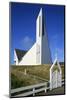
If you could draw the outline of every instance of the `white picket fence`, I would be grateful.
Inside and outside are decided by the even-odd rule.
[[[13,89],[11,90],[11,94],[13,94],[18,93],[23,91],[25,92],[12,96],[14,97],[18,97],[22,96],[24,96],[22,97],[31,95],[35,96],[35,93],[42,92],[42,91],[46,92],[48,88],[49,90],[49,87],[47,87],[47,82],[43,83],[37,84],[36,85],[32,85],[28,86],[15,89]]]
[[[24,87],[16,88],[18,89],[13,89],[9,92],[11,92],[11,97],[18,97],[22,96],[23,97],[31,95],[35,96],[36,93],[44,91],[46,94],[47,90],[51,89],[50,88],[47,84],[49,83],[47,82],[43,83],[37,84],[36,85],[32,85]],[[64,78],[62,81],[62,85],[64,85]],[[24,93],[19,93],[19,92],[23,92]]]

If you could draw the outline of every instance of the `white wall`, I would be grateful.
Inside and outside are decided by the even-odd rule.
[[[40,9],[40,11],[37,17],[36,24],[36,44],[37,42],[36,51],[36,62],[37,64],[41,64],[41,59],[42,55],[41,57],[42,51],[41,52],[42,47],[41,49],[42,41],[42,35],[41,37],[42,33],[42,9]],[[39,35],[40,35],[40,36],[39,37]]]
[[[14,64],[18,65],[18,60],[17,55],[15,49],[14,51]]]
[[[43,19],[43,14],[44,12],[42,11],[42,9],[40,9],[40,11],[36,21],[36,43],[37,43],[37,45],[38,45],[40,50],[38,50],[38,47],[36,47],[37,50],[36,51],[37,52],[37,62],[38,64],[51,64],[52,63],[51,52],[50,51],[49,43],[48,43],[49,41],[48,41],[48,38],[47,35],[48,33],[46,33],[46,30],[44,26],[46,26],[46,23],[44,22],[45,19]],[[43,35],[43,30],[42,30],[42,27],[44,27],[44,35]],[[41,23],[44,22],[44,24]],[[39,27],[39,25],[41,26]],[[40,34],[40,37],[39,34]],[[45,17],[45,16],[44,17]],[[45,25],[44,24],[45,24]],[[44,26],[43,25],[44,25]],[[38,53],[39,52],[39,53]]]
[[[36,65],[36,42],[32,47],[25,55],[20,62],[19,65]]]

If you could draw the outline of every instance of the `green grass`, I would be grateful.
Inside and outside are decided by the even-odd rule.
[[[49,80],[49,70],[50,70],[50,67],[51,65],[45,64],[45,65],[34,65],[32,66],[30,65],[30,66],[15,66],[15,65],[11,65],[11,74],[15,75],[11,77],[12,84],[11,85],[12,88],[22,87],[21,86],[33,85],[33,84],[36,84],[44,81],[38,78],[37,77],[40,77],[44,79]],[[64,78],[64,66],[61,66],[62,69],[62,78]],[[26,75],[24,73],[26,68],[26,72],[27,74]],[[17,80],[19,83],[17,83]],[[14,78],[14,76],[16,77]],[[20,84],[20,86],[18,84]],[[37,77],[34,77],[37,76]],[[31,76],[31,75],[33,75]],[[34,75],[35,75],[35,76]],[[17,85],[16,84],[17,84]]]
[[[36,78],[33,76],[26,74],[26,76],[23,72],[16,70],[12,70],[11,75],[11,87],[12,89],[20,87],[24,86],[23,87],[25,86],[32,85],[40,83],[44,82],[43,81],[37,78]]]
[[[23,84],[23,82],[19,80],[19,79],[15,74],[11,73],[11,87],[12,89],[15,88],[21,87]]]

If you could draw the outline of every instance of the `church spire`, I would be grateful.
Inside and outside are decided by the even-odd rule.
[[[36,21],[36,41],[37,45],[36,50],[37,55],[36,53],[37,58],[36,56],[37,60],[37,63],[42,64],[48,64],[52,63],[51,55],[50,52],[51,54],[50,50],[48,40],[47,34],[45,28],[44,15],[44,14],[43,10],[44,12],[43,8],[41,8]]]

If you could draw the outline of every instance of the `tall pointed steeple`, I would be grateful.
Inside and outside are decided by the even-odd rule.
[[[51,54],[49,46],[47,34],[45,29],[45,25],[46,23],[44,21],[45,17],[44,19],[44,12],[42,8],[41,8],[36,21],[36,44],[37,42],[36,51],[36,63],[43,64],[51,64],[52,63]]]

